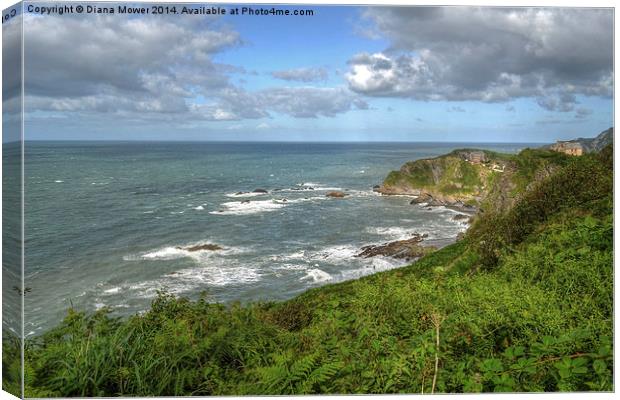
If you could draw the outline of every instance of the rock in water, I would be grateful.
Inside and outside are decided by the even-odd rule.
[[[266,194],[269,192],[266,189],[258,188],[254,190],[253,193],[259,193]]]
[[[368,258],[378,256],[385,256],[400,259],[404,259],[408,261],[417,259],[437,249],[433,246],[423,246],[419,244],[425,236],[417,234],[415,234],[411,239],[401,240],[378,245],[371,245],[363,247],[361,252],[354,257]]]
[[[177,249],[184,250],[191,252],[193,252],[205,250],[212,251],[223,250],[224,248],[218,245],[214,244],[199,244],[201,245],[197,245],[186,247],[179,247],[181,246],[176,247]]]
[[[333,191],[326,194],[327,197],[339,198],[343,198],[348,195],[347,194],[341,191]]]
[[[458,214],[451,218],[455,221],[466,220],[470,218],[470,216],[465,214]]]
[[[410,204],[415,205],[415,204],[428,203],[434,199],[427,193],[421,193],[420,195],[410,201]]]

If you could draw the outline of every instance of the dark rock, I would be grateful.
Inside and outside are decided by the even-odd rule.
[[[447,204],[444,202],[434,198],[430,198],[432,199],[428,202],[428,206],[434,207],[439,206],[443,206]]]
[[[326,197],[339,198],[343,198],[348,195],[347,194],[341,191],[333,191],[326,194]]]
[[[410,201],[410,204],[414,204],[429,203],[434,200],[433,199],[432,196],[431,196],[427,193],[421,193],[420,195]]]
[[[404,259],[408,261],[417,259],[437,249],[433,246],[423,246],[419,244],[427,235],[414,234],[413,238],[391,242],[379,245],[371,245],[363,247],[361,252],[354,257],[368,258],[378,256],[385,256],[400,259]]]
[[[193,252],[205,250],[212,251],[223,250],[223,247],[220,246],[215,244],[200,244],[202,245],[198,245],[187,247],[179,247],[181,246],[176,247],[177,249],[184,250],[191,252]]]
[[[253,193],[261,193],[265,194],[269,192],[265,189],[259,188],[253,191]]]
[[[250,200],[243,200],[242,199],[241,204],[246,204],[250,203]]]
[[[455,221],[458,221],[463,220],[470,219],[470,216],[465,214],[458,214],[451,218]]]

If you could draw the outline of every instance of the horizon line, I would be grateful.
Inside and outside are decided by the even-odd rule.
[[[390,140],[382,141],[378,140],[342,141],[297,141],[275,140],[207,140],[189,139],[185,140],[155,139],[26,139],[22,142],[117,142],[150,143],[267,143],[302,144],[306,143],[323,144],[342,144],[379,143],[384,144],[389,143],[400,144],[404,143],[455,144],[461,143],[466,144],[548,144],[554,142],[540,141],[431,141],[427,140],[415,141],[404,141],[400,140],[394,141]],[[3,144],[18,143],[23,140],[15,140],[17,141],[3,142]]]

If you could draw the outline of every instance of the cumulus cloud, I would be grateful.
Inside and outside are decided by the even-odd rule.
[[[278,112],[300,118],[317,118],[318,116],[333,117],[337,114],[346,112],[354,108],[363,109],[368,108],[366,103],[358,99],[355,95],[345,88],[336,88],[295,87],[291,88],[276,88],[267,90],[257,94],[266,107]]]
[[[95,113],[115,114],[154,121],[172,120],[175,116],[187,121],[231,121],[266,118],[277,112],[297,118],[331,117],[355,109],[367,109],[369,105],[347,87],[285,87],[269,88],[251,92],[232,83],[229,77],[234,73],[252,75],[243,68],[214,61],[216,54],[244,44],[238,32],[224,26],[215,18],[168,18],[164,17],[132,18],[120,16],[90,15],[77,18],[66,16],[28,17],[26,57],[26,110],[30,113],[37,111],[90,114]],[[323,68],[304,68],[274,72],[273,75],[285,80],[307,82],[327,79],[327,71]]]
[[[577,103],[576,96],[572,93],[563,92],[565,93],[554,94],[542,96],[536,99],[539,106],[549,111],[569,112],[574,110],[575,104]]]
[[[242,43],[238,33],[226,28],[215,28],[213,19],[198,20],[157,17],[143,19],[101,15],[73,17],[67,16],[52,16],[40,17],[27,15],[25,38],[28,44],[25,48],[25,75],[26,110],[125,112],[179,113],[189,111],[185,100],[198,94],[222,89],[229,85],[226,71],[233,67],[213,62],[212,55]]]
[[[540,106],[548,110],[569,111],[574,109],[575,95],[592,95],[610,97],[612,93],[613,31],[613,14],[611,10],[599,9],[537,8],[408,7],[404,8],[371,8],[364,14],[374,30],[390,40],[391,47],[379,53],[361,53],[351,58],[346,78],[351,89],[369,96],[406,97],[421,100],[431,100],[500,102],[522,97],[535,97]]]
[[[275,112],[299,118],[333,117],[340,113],[344,113],[354,109],[367,109],[368,105],[355,94],[346,88],[291,87],[283,87],[281,88],[270,88],[255,92],[250,92],[237,88],[233,88],[223,91],[218,104],[214,106],[197,106],[195,111],[205,119],[213,119],[215,109],[228,110],[229,120],[252,119],[261,118],[270,116],[270,112]]]
[[[312,82],[315,81],[325,81],[328,77],[328,71],[324,68],[298,68],[296,69],[290,69],[286,70],[274,71],[271,75],[275,78],[287,81]]]

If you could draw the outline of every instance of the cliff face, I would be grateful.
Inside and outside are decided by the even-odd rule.
[[[599,152],[609,144],[613,142],[613,127],[602,132],[594,138],[582,138],[566,141],[559,141],[554,144],[545,146],[542,148],[567,153],[565,154],[578,155],[593,152]]]
[[[424,202],[433,205],[460,205],[479,206],[480,202],[487,196],[494,182],[499,181],[502,175],[509,174],[512,168],[511,157],[488,151],[466,149],[460,149],[443,156],[430,159],[417,160],[404,164],[399,171],[392,171],[376,191],[388,195],[412,195],[419,196],[418,202]]]

